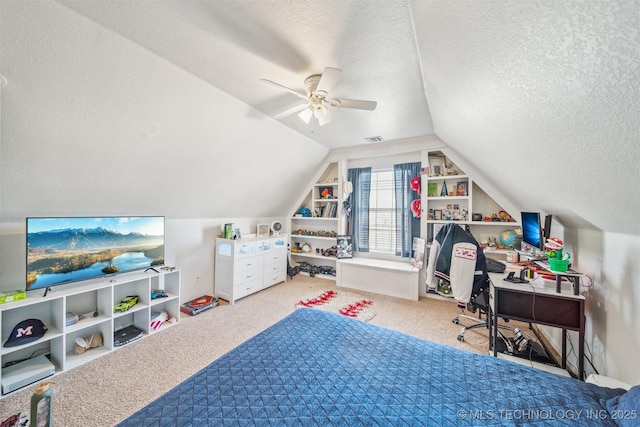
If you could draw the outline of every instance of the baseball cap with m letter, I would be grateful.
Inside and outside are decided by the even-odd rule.
[[[22,321],[16,325],[5,343],[4,342],[4,347],[13,347],[29,343],[37,340],[41,338],[45,335],[47,328],[41,320],[37,319],[27,319]]]

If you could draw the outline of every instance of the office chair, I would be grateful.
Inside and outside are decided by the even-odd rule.
[[[447,223],[436,235],[430,248],[429,261],[427,268],[427,282],[428,290],[435,290],[439,279],[449,283],[454,298],[462,310],[466,309],[473,313],[479,311],[478,318],[463,314],[458,315],[452,322],[457,325],[462,317],[477,322],[472,325],[463,327],[457,337],[459,341],[464,341],[465,332],[472,329],[489,327],[489,278],[486,265],[486,259],[482,249],[473,236],[457,224]],[[497,325],[498,328],[512,331],[515,329],[504,325]],[[508,340],[498,331],[504,341]],[[486,315],[484,321],[482,318],[482,314]]]

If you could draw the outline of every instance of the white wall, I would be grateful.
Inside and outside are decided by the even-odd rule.
[[[640,384],[640,366],[635,358],[640,352],[640,237],[589,230],[577,230],[576,268],[593,278],[593,286],[585,290],[587,322],[586,342],[593,355],[593,363],[604,374],[632,384]]]
[[[200,218],[278,216],[293,202],[293,195],[303,191],[302,179],[322,163],[329,150],[301,133],[296,132],[156,54],[52,1],[0,1],[0,71],[9,82],[2,90],[2,127],[0,137],[0,222],[21,221],[25,216],[122,215],[163,215],[168,218]]]
[[[586,317],[585,336],[585,369],[587,374],[596,373],[612,377],[630,384],[640,384],[640,367],[634,357],[629,357],[640,353],[640,301],[640,239],[635,236],[604,232],[588,229],[565,228],[564,233],[565,244],[574,261],[573,268],[585,275],[581,279],[581,294],[585,296],[585,313]],[[577,373],[578,334],[569,331],[570,344],[567,348],[568,362]],[[561,347],[561,330],[542,326],[542,330],[559,354]]]

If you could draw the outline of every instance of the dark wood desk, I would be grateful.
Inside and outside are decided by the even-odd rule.
[[[497,349],[496,345],[498,338],[497,328],[492,326],[497,324],[499,318],[512,319],[532,324],[540,324],[562,329],[562,368],[566,370],[566,354],[567,330],[577,331],[579,335],[578,354],[578,363],[579,379],[584,381],[584,341],[585,319],[584,311],[585,303],[584,296],[571,293],[557,293],[552,290],[536,287],[529,284],[520,284],[510,283],[503,280],[505,274],[490,273],[491,280],[490,303],[491,314],[490,333],[493,355],[497,357]]]

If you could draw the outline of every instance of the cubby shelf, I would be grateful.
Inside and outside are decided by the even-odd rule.
[[[132,272],[106,278],[93,279],[52,289],[46,296],[42,296],[43,291],[30,291],[26,299],[0,305],[0,327],[2,343],[6,341],[18,323],[29,318],[38,318],[48,327],[45,335],[36,341],[13,347],[1,347],[0,352],[0,363],[3,367],[10,363],[27,359],[36,355],[46,354],[57,370],[54,375],[76,367],[123,347],[116,347],[113,342],[114,332],[126,326],[133,324],[143,331],[143,338],[157,332],[150,327],[152,318],[151,311],[165,311],[169,318],[176,318],[174,323],[165,322],[158,332],[179,323],[180,315],[180,270],[168,268],[161,270],[158,266],[158,271]],[[101,346],[88,349],[82,355],[75,354],[74,349],[77,338],[87,338],[95,333],[100,333],[104,342]],[[140,302],[124,313],[113,313],[114,305],[120,302],[121,297],[138,294]],[[66,312],[81,314],[98,312],[96,316],[91,316],[74,324],[66,325]],[[166,298],[151,300],[150,296],[153,289],[163,289],[168,293]],[[0,397],[14,393],[17,389],[4,393],[4,382]]]
[[[291,259],[293,267],[302,263],[308,263],[316,267],[325,266],[331,266],[334,270],[336,266],[336,256],[324,256],[315,252],[316,249],[324,250],[337,245],[337,237],[341,228],[342,203],[341,192],[342,188],[339,182],[339,162],[328,162],[320,172],[315,183],[311,184],[303,196],[298,208],[291,217],[290,226],[290,248],[294,247],[300,242],[304,242],[311,246],[312,252],[291,252]],[[333,232],[336,236],[332,237],[298,234],[292,234],[297,230],[301,229],[319,233],[326,232]],[[314,277],[335,280],[335,276],[316,273]],[[312,216],[299,216],[301,208],[307,208]],[[324,197],[321,192],[325,189],[330,189],[330,198]],[[329,217],[327,217],[327,209],[329,209]]]
[[[497,237],[502,231],[511,230],[520,227],[520,223],[516,221],[484,221],[484,217],[490,217],[494,214],[499,214],[504,209],[478,185],[471,176],[463,171],[440,151],[429,152],[429,158],[434,157],[442,159],[448,172],[455,171],[450,175],[436,176],[422,175],[422,191],[425,196],[422,209],[426,219],[423,223],[427,225],[427,241],[431,242],[441,226],[450,222],[457,224],[463,227],[468,227],[478,242],[486,241],[491,237]],[[449,193],[455,191],[455,195],[440,195],[445,182]],[[473,213],[480,214],[483,220],[479,221],[472,220]],[[501,254],[507,251],[495,250],[487,253]],[[463,186],[462,194],[458,195],[459,184]],[[507,212],[511,219],[515,218],[512,212]]]

